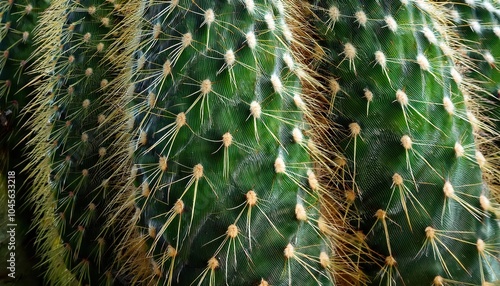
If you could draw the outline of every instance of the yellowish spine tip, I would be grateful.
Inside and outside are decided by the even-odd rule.
[[[250,112],[252,116],[256,119],[259,119],[262,113],[262,111],[261,107],[259,103],[255,101],[252,101],[250,105]]]
[[[292,130],[292,135],[294,142],[299,143],[299,144],[303,142],[303,135],[300,129],[296,127]]]
[[[83,41],[86,43],[89,42],[92,36],[91,33],[87,32],[88,33],[85,33],[83,37]]]
[[[408,97],[406,93],[400,89],[398,89],[396,93],[396,100],[403,106],[404,106],[408,105],[409,99],[408,101]]]
[[[335,6],[331,6],[328,11],[328,14],[330,18],[334,23],[337,22],[340,18],[341,14],[339,8]]]
[[[88,7],[88,11],[87,9],[88,14],[92,15],[95,14],[96,11],[96,7],[92,5],[93,6]]]
[[[166,171],[168,166],[167,163],[167,158],[166,156],[162,156],[161,158],[160,156],[159,163],[159,167],[162,172],[165,172]]]
[[[308,182],[311,189],[315,191],[319,189],[319,183],[316,177],[316,176],[312,170],[308,170],[307,172],[308,178]]]
[[[490,201],[485,195],[481,195],[479,198],[481,208],[485,211],[489,211],[491,207],[491,205]]]
[[[412,149],[412,142],[411,138],[407,135],[403,135],[401,139],[401,143],[405,150],[408,150]]]
[[[443,187],[443,191],[446,197],[453,197],[454,193],[454,189],[452,185],[449,181],[446,181]]]
[[[460,157],[466,156],[465,155],[465,151],[463,146],[458,142],[456,142],[454,148],[455,154],[457,158]]]
[[[251,190],[246,193],[246,201],[249,206],[255,206],[257,203],[257,194],[252,190]]]
[[[480,253],[484,253],[485,249],[486,246],[484,241],[482,239],[478,239],[476,244],[478,252]]]
[[[384,21],[386,22],[386,27],[393,32],[396,32],[398,28],[398,25],[394,18],[392,16],[388,15],[389,16],[384,17]]]
[[[225,63],[230,67],[231,67],[235,64],[236,60],[235,56],[234,51],[230,49],[231,50],[227,50],[224,56]]]
[[[445,96],[443,99],[443,105],[445,110],[449,115],[453,115],[454,113],[455,108],[453,103],[449,97]]]
[[[358,123],[354,122],[349,124],[349,129],[351,133],[351,137],[355,137],[360,135],[361,129],[360,125]]]
[[[235,224],[231,224],[228,228],[226,232],[226,233],[229,238],[232,238],[235,239],[239,232],[238,228]]]
[[[93,73],[93,69],[89,67],[89,69],[88,67],[85,71],[85,75],[86,77],[90,77]]]
[[[484,168],[486,164],[486,159],[482,153],[480,151],[476,151],[475,153],[475,157],[478,164],[480,168]]]
[[[295,211],[296,219],[300,221],[307,221],[307,214],[305,209],[303,205],[301,204],[296,204]]]
[[[403,179],[401,175],[397,173],[395,173],[392,177],[393,185],[398,186],[404,185],[403,184]]]
[[[330,268],[330,259],[327,253],[323,251],[322,251],[319,256],[320,264],[324,269]]]
[[[148,182],[143,182],[142,185],[142,196],[145,197],[149,197],[150,193],[150,189],[149,184]]]
[[[269,284],[266,280],[262,279],[261,280],[261,281],[259,285],[260,286],[269,286]]]
[[[107,151],[105,147],[100,147],[98,151],[99,157],[104,157],[106,155]]]
[[[208,268],[213,271],[214,270],[220,266],[219,261],[218,262],[217,258],[213,257],[209,259],[208,264]]]
[[[328,84],[330,88],[330,92],[333,98],[334,97],[335,97],[340,90],[340,85],[336,79],[332,78],[331,78],[328,83],[330,84]]]
[[[267,26],[270,31],[275,31],[276,27],[276,25],[273,17],[274,16],[269,13],[266,13],[264,17],[264,19],[266,22]]]
[[[177,200],[173,207],[174,213],[177,214],[181,214],[184,210],[184,204],[182,200]]]
[[[276,93],[280,94],[282,92],[283,88],[282,82],[276,74],[273,74],[271,77],[271,83],[273,87],[273,89]]]
[[[366,27],[366,24],[368,20],[367,16],[365,12],[360,10],[360,11],[355,12],[355,21],[358,22],[359,26]]]
[[[290,259],[294,257],[294,252],[295,250],[292,244],[288,244],[284,250],[284,252],[285,258]]]
[[[225,132],[227,133],[223,134],[222,139],[223,144],[225,148],[229,147],[232,143],[233,139],[233,137],[229,132]]]
[[[202,95],[206,95],[212,91],[212,84],[210,80],[208,79],[204,79],[206,80],[203,80],[200,86],[200,91]]]
[[[185,125],[186,123],[186,116],[184,112],[179,113],[176,117],[176,124],[177,128],[179,128]]]
[[[282,157],[277,157],[274,164],[275,172],[279,174],[280,173],[285,173],[286,169],[286,166],[284,161]]]
[[[197,180],[201,179],[203,176],[204,169],[202,165],[200,164],[198,164],[193,167],[193,177]]]
[[[81,141],[85,143],[89,141],[88,140],[89,138],[87,133],[82,133],[81,137]]]
[[[385,264],[389,266],[390,267],[392,267],[396,265],[397,263],[393,256],[388,256],[387,258],[386,256],[385,263]]]
[[[108,84],[109,83],[107,79],[103,79],[102,81],[101,79],[100,86],[101,88],[105,88]]]
[[[436,276],[433,280],[433,286],[444,286],[444,278],[440,276]]]
[[[82,103],[82,107],[85,109],[87,109],[90,105],[90,101],[89,99],[85,99]]]

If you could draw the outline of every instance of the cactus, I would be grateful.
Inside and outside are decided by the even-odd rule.
[[[136,282],[172,285],[333,285],[333,280],[328,270],[331,252],[329,244],[321,229],[319,187],[316,180],[303,116],[300,80],[295,73],[301,66],[295,62],[290,45],[294,36],[285,19],[285,3],[278,1],[182,1],[142,1],[126,26],[130,31],[118,33],[135,39],[124,52],[122,44],[117,45],[113,58],[133,56],[132,69],[123,73],[119,81],[129,85],[125,101],[130,103],[133,162],[131,181],[134,189],[130,199],[136,208],[135,223],[141,235],[136,245],[146,245],[151,270],[142,277],[138,272],[143,267],[131,265]],[[133,242],[125,241],[127,247]]]
[[[37,242],[41,256],[48,268],[46,276],[49,283],[55,285],[68,285],[72,284],[90,285],[119,283],[115,279],[113,267],[116,263],[113,244],[114,233],[103,228],[107,220],[106,210],[111,196],[110,191],[117,151],[121,147],[114,144],[116,130],[111,129],[115,121],[120,121],[120,113],[112,108],[107,90],[108,84],[117,72],[104,57],[106,50],[114,39],[104,38],[121,17],[115,13],[113,3],[106,1],[62,1],[53,1],[42,17],[37,32],[39,49],[34,56],[37,60],[37,71],[41,74],[36,82],[36,93],[28,111],[34,114],[29,124],[34,134],[29,144],[33,146],[26,169],[30,171],[34,181],[34,187],[30,198],[36,209],[35,219],[39,232]]]
[[[24,110],[32,133],[27,136],[31,150],[22,158],[34,183],[29,201],[35,210],[38,251],[47,270],[48,285],[362,285],[370,283],[381,285],[486,285],[500,281],[500,209],[492,194],[499,177],[493,143],[497,134],[495,107],[492,100],[473,90],[477,85],[491,93],[498,89],[498,68],[490,61],[497,58],[498,37],[494,37],[499,11],[492,3],[403,0],[352,1],[338,0],[306,1],[282,0],[170,0],[53,0],[29,38],[35,33],[37,52],[24,46],[22,31],[34,28],[32,18],[42,9],[1,1],[0,50],[9,49],[0,63],[1,120],[10,128],[0,127],[2,144],[16,142],[11,132],[17,118],[14,95],[20,107],[24,106],[28,92],[35,96]],[[476,33],[474,21],[461,22],[450,9],[457,9],[464,18],[482,18],[482,34]],[[19,70],[17,63],[34,62],[36,67],[28,74]],[[16,23],[5,29],[11,16]]]
[[[365,242],[381,256],[381,262],[364,268],[375,285],[484,285],[499,280],[500,266],[499,255],[500,231],[498,219],[491,210],[487,186],[483,180],[480,166],[482,157],[476,146],[473,130],[473,106],[462,93],[467,78],[457,71],[459,63],[465,63],[455,49],[457,37],[450,29],[447,17],[450,13],[441,5],[427,1],[319,1],[313,6],[318,18],[316,24],[326,49],[320,69],[324,75],[324,83],[331,98],[332,119],[337,129],[332,140],[339,143],[340,156],[347,162],[344,170],[351,174],[344,182],[347,197],[360,214],[360,221],[351,222],[364,234]]]

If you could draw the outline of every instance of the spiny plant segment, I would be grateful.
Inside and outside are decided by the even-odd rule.
[[[360,220],[351,222],[363,233],[366,243],[381,256],[379,263],[366,268],[376,285],[485,285],[499,280],[500,267],[498,246],[500,237],[498,218],[491,210],[487,183],[483,181],[481,166],[483,156],[476,147],[474,132],[474,111],[463,92],[464,79],[458,70],[461,55],[454,48],[456,37],[447,25],[447,11],[435,3],[424,1],[321,1],[313,6],[320,18],[316,25],[326,48],[324,63],[321,67],[325,74],[325,84],[331,96],[332,120],[340,126],[334,137],[347,161],[346,168],[351,176],[345,182],[346,192],[355,197],[354,205],[360,215]]]
[[[290,46],[293,36],[285,21],[284,3],[280,1],[180,1],[164,2],[150,1],[143,3],[136,15],[139,27],[135,33],[140,40],[135,43],[128,93],[131,98],[128,111],[132,119],[132,174],[130,178],[135,190],[132,199],[137,209],[135,219],[150,258],[152,276],[144,279],[167,285],[245,285],[333,285],[331,275],[327,270],[331,253],[326,239],[318,226],[320,196],[317,188],[309,183],[314,177],[312,160],[308,154],[307,139],[302,132],[308,128],[302,119],[300,82],[294,71],[296,67]]]
[[[33,84],[37,87],[28,111],[34,114],[29,123],[34,135],[29,143],[32,147],[26,167],[34,181],[31,198],[36,210],[35,219],[40,233],[36,243],[43,259],[42,266],[47,268],[46,275],[48,280],[57,285],[67,285],[71,283],[86,285],[109,284],[113,282],[112,266],[116,263],[113,244],[113,233],[105,231],[102,226],[106,223],[106,209],[111,197],[113,166],[117,164],[118,145],[114,144],[112,123],[120,119],[110,104],[110,96],[107,92],[108,84],[117,73],[104,57],[106,50],[112,41],[105,37],[119,19],[112,2],[96,0],[92,1],[52,1],[50,8],[41,17],[37,32],[39,48],[34,56],[39,79]]]

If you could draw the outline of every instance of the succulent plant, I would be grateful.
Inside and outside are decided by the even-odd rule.
[[[124,25],[131,30],[119,34],[134,33],[134,41],[125,53],[118,45],[114,57],[125,54],[133,57],[131,70],[124,72],[120,81],[128,84],[129,113],[133,123],[131,127],[133,156],[131,183],[134,187],[131,199],[137,210],[135,220],[141,234],[139,238],[145,245],[150,259],[150,277],[141,278],[154,283],[170,285],[310,285],[333,285],[332,277],[327,269],[330,263],[330,246],[320,227],[320,194],[308,145],[308,137],[302,133],[309,127],[304,123],[300,81],[296,73],[301,64],[296,63],[290,47],[293,35],[285,20],[285,3],[280,1],[174,1],[168,2],[142,1],[132,18],[137,24]]]
[[[440,4],[428,1],[317,1],[313,6],[318,18],[316,25],[326,51],[319,73],[323,75],[325,85],[331,97],[331,116],[336,128],[332,141],[339,143],[340,157],[346,160],[345,171],[351,175],[344,182],[347,197],[359,213],[361,220],[351,222],[364,234],[366,243],[381,256],[381,262],[365,268],[373,283],[381,285],[482,285],[500,280],[499,242],[500,234],[498,218],[491,210],[488,187],[483,180],[481,167],[483,157],[476,147],[473,129],[475,124],[473,104],[464,96],[462,87],[468,79],[459,72],[458,66],[465,63],[456,48],[457,37],[451,29],[448,18],[449,12]]]
[[[30,199],[35,206],[35,222],[39,232],[37,241],[39,252],[48,269],[46,275],[48,282],[52,285],[67,285],[71,283],[84,285],[111,284],[116,282],[112,267],[117,264],[115,250],[112,243],[115,234],[105,229],[108,203],[112,196],[110,191],[116,164],[116,155],[121,146],[114,145],[116,129],[111,129],[120,117],[119,113],[111,104],[107,89],[109,81],[118,73],[104,56],[106,51],[113,39],[105,38],[121,17],[115,10],[115,5],[108,1],[53,1],[42,17],[37,28],[37,41],[38,49],[33,56],[36,60],[36,71],[40,75],[33,83],[36,89],[33,99],[27,109],[34,116],[28,120],[34,135],[29,143],[33,149],[27,156],[30,160],[26,168],[35,182]]]

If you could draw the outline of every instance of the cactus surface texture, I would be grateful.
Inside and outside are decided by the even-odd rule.
[[[499,109],[500,5],[497,1],[363,0],[36,0],[30,1],[0,0],[0,171],[7,172],[6,150],[27,144],[26,152],[16,157],[28,178],[29,195],[18,199],[34,210],[35,242],[47,285],[107,285],[230,286],[431,285],[497,285],[500,281],[500,210]]]
[[[300,81],[295,73],[294,59],[290,46],[293,36],[285,21],[284,3],[280,1],[181,1],[168,2],[158,1],[142,1],[134,17],[138,19],[137,41],[133,53],[132,70],[128,73],[130,105],[128,109],[133,121],[132,134],[133,163],[131,180],[136,189],[132,199],[137,209],[135,219],[151,260],[151,276],[143,279],[164,285],[334,285],[328,269],[330,252],[326,237],[321,232],[318,224],[320,195],[314,181],[314,168],[307,146],[308,138],[302,133],[307,129],[303,117]]]
[[[62,1],[53,1],[41,19],[37,31],[39,48],[35,56],[39,78],[35,96],[28,109],[35,114],[30,122],[34,135],[29,143],[34,147],[29,155],[31,159],[26,169],[30,171],[35,184],[30,198],[36,207],[35,219],[40,233],[37,243],[47,269],[46,277],[50,284],[59,285],[79,284],[84,285],[110,285],[115,282],[111,267],[116,264],[113,243],[113,234],[103,228],[107,219],[105,211],[109,201],[112,177],[119,147],[113,144],[115,130],[110,128],[119,117],[119,113],[112,109],[107,91],[108,84],[117,72],[105,59],[104,55],[112,40],[105,37],[120,18],[114,13],[115,5],[107,1]]]
[[[454,42],[457,38],[449,26],[448,11],[441,5],[427,1],[321,1],[314,6],[320,20],[316,22],[326,50],[324,63],[321,67],[332,103],[332,119],[340,129],[333,135],[347,161],[346,169],[351,176],[344,182],[348,198],[355,198],[354,205],[360,216],[360,221],[351,222],[365,235],[365,242],[381,256],[380,262],[365,269],[375,285],[483,285],[499,280],[500,267],[499,256],[500,231],[497,217],[490,209],[489,192],[482,176],[480,154],[476,147],[473,128],[471,104],[461,91],[464,79],[457,67],[461,60]]]

